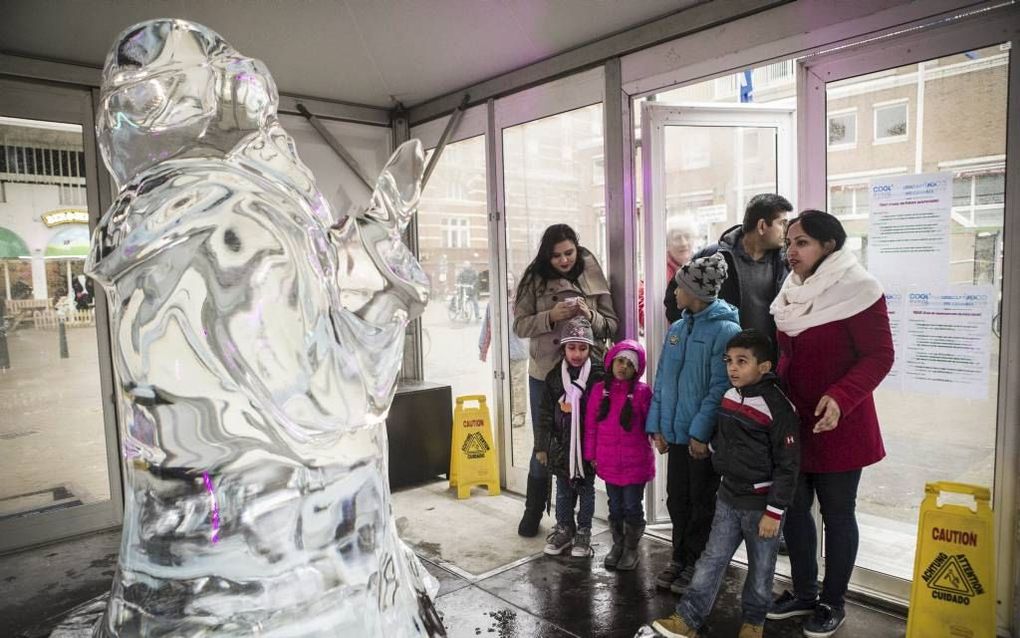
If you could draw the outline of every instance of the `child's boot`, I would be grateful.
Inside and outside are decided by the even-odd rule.
[[[618,563],[623,550],[624,534],[624,525],[623,521],[610,521],[610,526],[613,542],[612,548],[603,561],[605,569],[615,569]]]
[[[616,567],[618,570],[627,571],[635,569],[639,561],[638,546],[646,525],[634,525],[625,523],[624,547]]]
[[[566,525],[558,524],[547,537],[547,543],[544,549],[544,553],[548,555],[558,555],[571,546],[574,536],[575,530],[573,525]]]
[[[572,548],[570,553],[572,557],[588,557],[591,552],[591,531],[590,527],[583,527],[578,529],[574,536]]]

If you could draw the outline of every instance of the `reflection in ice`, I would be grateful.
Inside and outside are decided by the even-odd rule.
[[[101,635],[427,636],[444,634],[428,594],[436,584],[397,536],[390,509],[384,421],[401,361],[405,323],[423,310],[428,286],[421,269],[398,236],[417,206],[424,157],[417,141],[401,145],[381,174],[369,206],[349,212],[339,224],[276,117],[277,93],[271,76],[259,61],[243,57],[209,29],[180,20],[154,20],[123,32],[106,62],[98,125],[101,148],[120,192],[94,234],[87,270],[105,289],[110,303],[123,453],[127,470],[124,527],[119,565]]]

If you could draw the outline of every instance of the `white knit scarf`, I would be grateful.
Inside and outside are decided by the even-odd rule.
[[[844,248],[830,254],[813,274],[804,279],[792,272],[785,281],[777,297],[769,309],[774,316],[778,330],[790,336],[796,336],[810,328],[851,317],[873,305],[884,293],[881,285],[867,270],[863,268],[852,253]]]
[[[559,400],[569,402],[571,409],[571,423],[569,447],[569,478],[584,478],[581,424],[582,414],[581,400],[586,387],[591,368],[591,359],[587,359],[581,368],[577,379],[571,380],[569,372],[569,365],[565,357],[561,364],[561,377],[564,389],[564,394]]]

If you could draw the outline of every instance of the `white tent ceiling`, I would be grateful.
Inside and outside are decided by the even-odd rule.
[[[220,33],[241,52],[266,62],[282,92],[384,107],[393,107],[395,100],[411,106],[618,32],[706,1],[700,0],[151,0],[4,0],[0,5],[0,52],[100,66],[117,33],[134,23],[156,17],[178,17],[200,22]]]

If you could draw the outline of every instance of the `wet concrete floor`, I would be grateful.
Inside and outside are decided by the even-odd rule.
[[[669,545],[647,536],[641,545],[642,558],[637,570],[627,573],[605,571],[601,564],[610,543],[608,531],[593,537],[594,556],[589,559],[537,556],[474,582],[425,560],[426,568],[441,581],[437,604],[450,638],[494,637],[507,638],[632,637],[642,625],[671,613],[678,597],[655,589],[654,577],[669,558]],[[108,590],[119,544],[119,529],[19,553],[0,557],[0,636],[46,636],[66,611]],[[701,636],[735,638],[740,622],[739,594],[744,575],[743,569],[731,566],[708,624]],[[850,602],[847,623],[836,637],[898,638],[905,635],[905,620]],[[802,636],[799,619],[766,624],[765,638],[790,638]]]

